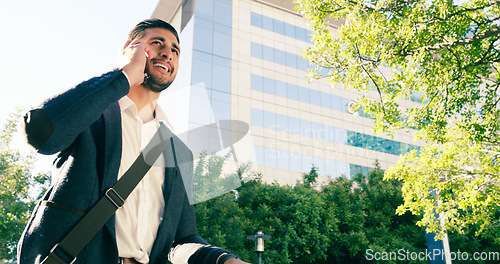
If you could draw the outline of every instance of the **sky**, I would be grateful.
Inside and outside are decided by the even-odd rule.
[[[0,47],[0,124],[2,128],[10,113],[18,107],[26,109],[37,105],[47,98],[70,88],[83,81],[111,70],[118,66],[120,53],[130,29],[143,19],[150,18],[159,0],[91,0],[79,1],[57,0],[0,0],[0,32],[1,36]],[[16,140],[13,147],[21,149],[26,147],[24,142]]]

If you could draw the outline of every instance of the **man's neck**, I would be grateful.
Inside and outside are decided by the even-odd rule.
[[[140,85],[136,86],[132,86],[127,96],[134,102],[137,108],[138,115],[144,122],[148,122],[154,118],[154,111],[160,94],[152,91]]]

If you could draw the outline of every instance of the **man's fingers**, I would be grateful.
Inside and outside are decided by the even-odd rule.
[[[145,47],[145,43],[140,41],[141,40],[135,40],[126,45],[125,48],[123,50],[123,54],[125,54],[131,51],[135,51],[136,49],[140,49],[141,47]]]
[[[139,40],[134,40],[129,43],[126,47],[123,52],[124,62],[123,70],[129,79],[130,85],[133,86],[142,83],[144,76],[144,72],[145,66],[147,59],[150,55],[146,43],[142,42]]]

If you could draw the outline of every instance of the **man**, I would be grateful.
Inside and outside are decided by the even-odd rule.
[[[160,122],[165,121],[164,113],[156,103],[160,93],[172,83],[178,71],[180,50],[177,32],[169,23],[156,19],[150,19],[139,23],[130,33],[123,51],[125,63],[122,68],[88,80],[67,91],[48,100],[39,107],[28,112],[24,119],[27,141],[42,154],[60,153],[54,163],[57,171],[50,188],[36,207],[20,241],[18,249],[18,263],[40,263],[82,217],[127,170],[157,130]],[[187,160],[192,169],[192,153],[175,135],[157,162],[164,162],[162,166],[153,166],[115,214],[78,255],[74,263],[166,263],[168,259],[174,263],[201,263],[232,264],[245,263],[226,250],[209,245],[197,234],[193,207],[189,202],[181,177],[171,164]]]

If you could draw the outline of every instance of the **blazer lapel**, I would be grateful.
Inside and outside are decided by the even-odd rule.
[[[184,188],[181,177],[175,163],[174,152],[172,144],[172,139],[169,144],[163,152],[165,161],[165,177],[163,194],[164,193],[165,206],[163,216],[163,220],[158,229],[156,238],[150,256],[151,263],[155,263],[160,255],[163,253],[168,254],[168,252],[163,252],[166,248],[171,246],[170,244],[175,238],[176,230],[180,216],[182,212],[182,207],[184,203],[184,193],[183,188]]]

